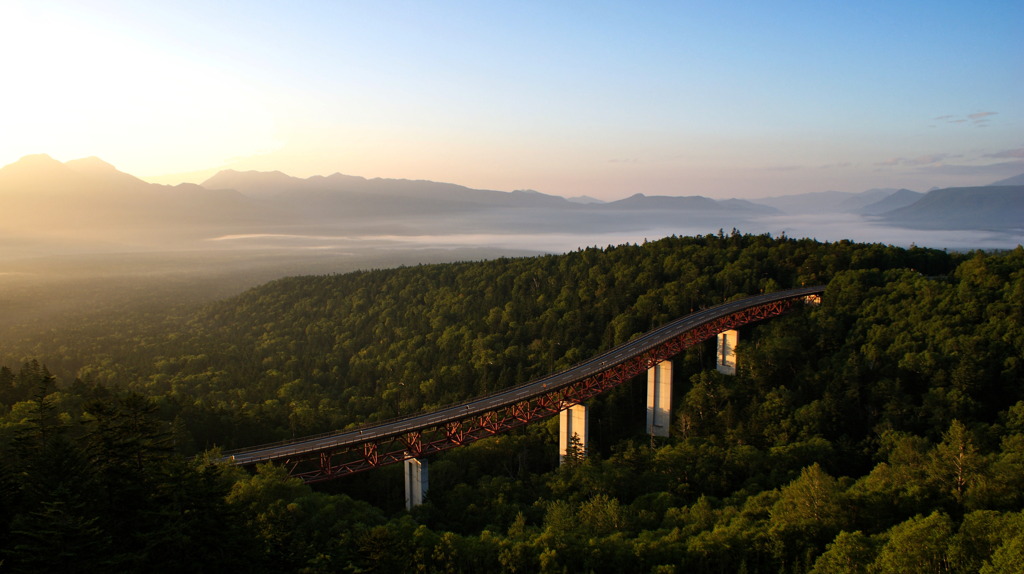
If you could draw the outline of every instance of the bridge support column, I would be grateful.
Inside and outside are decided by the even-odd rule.
[[[649,435],[653,436],[668,437],[671,420],[672,370],[671,359],[659,363],[648,369],[647,411],[646,428]]]
[[[411,458],[404,461],[405,481],[405,499],[407,510],[411,510],[414,507],[422,504],[424,496],[427,492],[429,484],[427,459],[422,459]]]
[[[735,349],[738,339],[738,331],[734,330],[728,330],[718,334],[717,343],[717,363],[716,367],[719,372],[726,375],[736,375],[737,359]]]
[[[563,462],[570,449],[574,448],[578,450],[577,454],[585,456],[588,443],[588,424],[587,407],[581,404],[576,404],[560,411],[560,417],[559,462]]]

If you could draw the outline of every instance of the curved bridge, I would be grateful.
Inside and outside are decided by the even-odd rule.
[[[494,435],[558,413],[569,406],[580,403],[646,372],[651,367],[721,332],[782,314],[804,300],[817,300],[824,291],[824,285],[782,291],[750,297],[703,310],[668,323],[622,345],[561,372],[514,387],[438,410],[361,428],[302,438],[276,444],[259,446],[225,453],[225,458],[238,466],[270,461],[284,463],[293,475],[311,483],[328,480],[354,473],[425,456]]]

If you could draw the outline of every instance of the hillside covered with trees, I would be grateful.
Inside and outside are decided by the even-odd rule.
[[[1016,572],[1024,555],[1024,252],[954,254],[927,249],[743,235],[738,232],[578,251],[562,255],[412,267],[280,280],[191,311],[117,315],[11,341],[0,352],[0,483],[6,495],[0,505],[1,572],[51,571],[72,562],[82,571],[139,570],[201,571],[242,566],[255,571],[758,572]],[[643,435],[643,383],[630,383],[594,400],[591,456],[558,466],[553,425],[540,424],[432,458],[428,502],[409,513],[401,509],[401,473],[387,468],[312,488],[267,465],[252,473],[211,463],[216,451],[358,425],[434,408],[555,372],[690,311],[758,292],[827,283],[823,303],[743,330],[737,377],[715,373],[709,346],[677,356],[673,437],[655,440]]]

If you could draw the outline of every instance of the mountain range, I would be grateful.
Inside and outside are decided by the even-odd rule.
[[[864,215],[883,215],[894,210],[907,207],[915,203],[922,198],[925,194],[907,189],[898,189],[881,199],[872,203],[863,206],[857,212]]]
[[[950,188],[930,191],[912,204],[889,211],[880,215],[884,221],[907,227],[927,229],[950,229],[1017,230],[1024,229],[1024,185],[991,185],[986,187]]]
[[[835,213],[860,215],[885,224],[910,228],[1020,230],[1024,224],[1024,174],[986,186],[942,189],[921,193],[903,189],[872,189],[861,193],[825,192],[751,200],[717,200],[700,196],[650,196],[640,193],[615,201],[605,202],[586,197],[568,199],[531,190],[503,191],[473,189],[455,184],[416,180],[365,178],[340,174],[299,179],[280,172],[222,171],[201,184],[161,185],[145,182],[95,157],[61,163],[45,155],[32,155],[0,169],[0,198],[5,216],[0,225],[0,239],[31,238],[91,244],[106,243],[151,248],[174,242],[202,242],[220,236],[275,234],[320,234],[353,236],[497,233],[584,233],[671,229],[700,224],[704,229],[739,228],[761,218],[789,215]]]

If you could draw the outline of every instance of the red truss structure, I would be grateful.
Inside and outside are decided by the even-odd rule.
[[[309,483],[324,481],[414,458],[424,457],[501,433],[557,414],[569,406],[583,402],[643,374],[651,367],[724,331],[780,315],[802,302],[813,303],[820,301],[822,286],[780,292],[773,297],[757,296],[701,312],[676,321],[587,362],[555,375],[432,413],[420,414],[358,430],[301,439],[287,443],[237,451],[229,459],[236,464],[244,465],[264,461],[275,461],[285,464],[291,474]],[[710,319],[683,321],[700,315],[710,315]],[[663,331],[674,326],[667,336]]]

